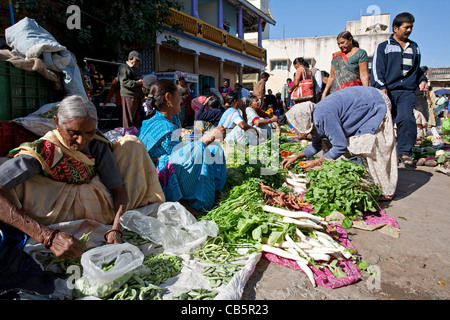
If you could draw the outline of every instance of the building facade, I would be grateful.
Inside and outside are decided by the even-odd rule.
[[[295,71],[293,65],[293,61],[298,57],[302,57],[306,59],[310,65],[324,71],[330,72],[332,54],[339,51],[336,39],[337,35],[322,37],[294,38],[286,39],[277,39],[263,40],[263,46],[267,51],[267,65],[266,70],[271,76],[266,86],[268,89],[272,89],[274,93],[281,92],[282,87],[285,83],[287,78],[293,78]],[[362,16],[359,21],[349,21],[343,30],[350,31],[359,44],[360,48],[366,50],[369,57],[369,68],[371,68],[372,58],[378,44],[388,39],[391,33],[390,28],[390,14]]]
[[[160,77],[170,78],[172,74],[176,77],[182,74],[190,79],[187,82],[196,84],[200,95],[205,84],[218,89],[222,85],[224,80],[228,80],[232,87],[236,82],[242,83],[245,74],[259,73],[266,68],[266,52],[262,45],[264,30],[268,24],[276,25],[273,18],[253,5],[248,1],[242,0],[181,0],[184,6],[182,11],[172,10],[171,16],[163,27],[163,31],[158,36],[154,51],[154,71]],[[245,34],[257,30],[258,37],[256,43],[245,40]]]

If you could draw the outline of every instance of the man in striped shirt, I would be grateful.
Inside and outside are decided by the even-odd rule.
[[[393,25],[393,33],[389,39],[379,44],[374,55],[370,84],[388,94],[392,104],[392,112],[394,120],[397,126],[397,148],[400,162],[406,167],[416,167],[411,158],[412,153],[412,149],[415,144],[417,135],[417,128],[413,110],[415,105],[415,92],[418,87],[422,91],[426,90],[428,81],[420,67],[421,55],[418,44],[408,38],[412,32],[415,19],[410,13],[401,13],[394,18]]]

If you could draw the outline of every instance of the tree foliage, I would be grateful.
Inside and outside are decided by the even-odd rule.
[[[163,23],[170,15],[170,8],[181,10],[183,5],[176,0],[117,0],[113,1],[99,0],[94,1],[76,0],[59,1],[41,0],[14,0],[13,4],[16,17],[16,21],[26,16],[35,20],[52,34],[61,44],[65,46],[76,55],[80,55],[110,59],[123,59],[130,50],[139,50],[154,46],[156,35],[161,29]],[[70,30],[65,23],[71,14],[66,12],[69,5],[77,5],[81,10],[81,28]]]

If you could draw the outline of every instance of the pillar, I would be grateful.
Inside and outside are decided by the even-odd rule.
[[[243,65],[239,65],[238,68],[238,81],[242,86],[243,82]]]
[[[195,53],[194,56],[194,64],[193,73],[195,74],[199,74],[199,53]]]
[[[219,77],[218,81],[219,81],[217,88],[219,88],[223,85],[224,79],[224,61],[222,58],[219,62]]]
[[[217,27],[222,30],[224,29],[223,26],[223,0],[218,0],[218,25]]]
[[[240,39],[244,39],[244,35],[243,20],[243,8],[242,4],[239,4],[238,9],[238,36]]]
[[[160,45],[158,44],[156,44],[154,50],[154,71],[160,71]]]
[[[191,13],[192,17],[197,18],[199,18],[198,9],[198,0],[191,0],[191,4],[192,8]]]
[[[262,47],[262,19],[260,16],[258,19],[258,46],[261,47]]]

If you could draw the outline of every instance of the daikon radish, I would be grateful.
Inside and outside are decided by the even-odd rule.
[[[287,233],[285,237],[287,241],[293,245],[293,248],[297,250],[301,255],[302,256],[307,259],[308,259],[308,256],[303,249],[302,249],[297,245],[296,244],[288,234]]]
[[[308,261],[301,257],[297,254],[294,254],[283,249],[277,248],[265,244],[261,245],[261,250],[265,252],[271,253],[284,258],[296,261],[300,261],[302,263],[307,265]]]
[[[309,220],[304,219],[298,220],[300,219],[295,219],[287,217],[283,217],[283,218],[282,222],[286,223],[290,223],[303,227],[317,229],[323,229],[323,226],[317,224]]]
[[[314,219],[318,221],[325,221],[325,218],[316,216],[312,214],[306,212],[300,211],[289,211],[284,209],[266,205],[264,205],[263,208],[264,211],[269,212],[282,216],[297,219],[307,218]]]
[[[310,269],[308,265],[299,260],[296,260],[296,262],[301,269],[302,270],[303,270],[314,287],[316,287],[316,284],[312,270]],[[293,255],[297,255],[299,254],[294,251],[296,250],[292,248],[290,249],[289,249]]]

